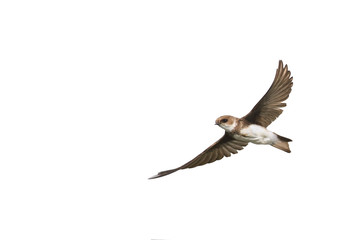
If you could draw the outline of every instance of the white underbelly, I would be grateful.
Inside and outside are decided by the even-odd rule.
[[[252,124],[248,126],[248,127],[241,130],[239,136],[238,134],[234,135],[234,138],[240,140],[250,142],[257,144],[271,144],[277,141],[278,139],[276,135],[272,132],[261,126],[253,124]]]

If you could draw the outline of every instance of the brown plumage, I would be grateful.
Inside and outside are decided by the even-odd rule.
[[[225,135],[192,160],[185,164],[177,168],[160,172],[156,175],[150,178],[151,179],[162,177],[177,171],[181,169],[192,168],[216,161],[236,153],[244,148],[250,141],[246,139],[247,135],[241,131],[251,125],[258,125],[264,128],[264,129],[280,115],[283,110],[279,108],[287,106],[284,102],[289,96],[293,84],[291,74],[287,66],[283,67],[282,61],[280,59],[278,68],[276,72],[275,79],[267,92],[247,115],[240,119],[227,115],[220,117],[216,120],[215,124],[225,129]],[[274,133],[278,139],[270,144],[271,145],[286,152],[290,152],[288,143],[292,140]]]
[[[290,77],[291,73],[288,69],[286,64],[284,69],[283,64],[280,59],[278,68],[273,82],[269,89],[266,93],[261,99],[247,115],[243,117],[243,118],[252,123],[260,125],[266,127],[278,117],[283,111],[280,107],[285,107],[287,103],[283,103],[289,96],[293,82],[292,83],[293,77]]]
[[[241,150],[249,143],[233,139],[227,134],[223,134],[225,135],[213,144],[192,160],[185,164],[177,168],[160,172],[156,175],[149,179],[152,179],[165,176],[181,169],[197,167],[205,164],[214,162],[214,161],[222,159],[224,156],[227,157],[231,156],[231,153],[235,154],[239,151],[237,150]]]

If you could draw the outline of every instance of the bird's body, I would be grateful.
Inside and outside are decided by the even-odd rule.
[[[233,138],[237,139],[238,140],[249,142],[256,144],[272,144],[277,141],[278,141],[278,138],[276,134],[259,125],[255,124],[251,124],[237,132],[235,131],[233,134]]]
[[[256,144],[270,144],[277,139],[275,134],[260,125],[247,123],[244,119],[240,119],[232,116],[226,115],[228,116],[223,116],[218,119],[215,124],[220,126],[222,128],[235,139],[242,141],[249,142]],[[224,119],[228,119],[227,120],[231,119],[231,124],[226,125],[220,122]]]
[[[286,152],[290,153],[289,145],[288,143],[291,139],[281,136],[267,129],[267,126],[279,116],[283,110],[279,108],[286,106],[286,104],[282,102],[287,99],[291,91],[292,84],[292,79],[290,71],[288,71],[287,66],[283,67],[282,61],[279,61],[279,66],[276,73],[275,78],[271,86],[267,92],[247,115],[241,118],[234,117],[229,115],[222,116],[216,119],[215,124],[224,129],[225,133],[223,137],[209,147],[192,160],[185,164],[177,168],[160,172],[156,175],[150,178],[151,179],[165,176],[181,169],[196,167],[222,159],[224,156],[228,157],[242,149],[249,143],[266,145],[270,145]]]
[[[253,124],[252,124],[247,127],[243,129],[241,129],[240,134],[234,134],[234,138],[236,139],[245,141],[250,142],[256,144],[272,144],[276,141],[278,141],[278,138],[276,134],[259,125]]]
[[[282,151],[290,152],[287,142],[292,141],[275,133],[260,125],[256,124],[249,123],[244,117],[240,119],[229,115],[225,115],[218,118],[215,123],[217,125],[224,129],[226,133],[234,139],[248,143],[250,142],[255,144],[270,145],[276,147],[278,146],[278,144],[286,145],[284,149],[280,148]]]

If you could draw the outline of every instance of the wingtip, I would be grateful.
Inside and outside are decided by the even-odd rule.
[[[284,69],[286,68],[287,70],[288,66],[286,63],[284,66],[283,60],[279,60],[279,68]]]
[[[154,179],[160,177],[160,176],[161,175],[157,174],[153,176],[148,178],[148,180]]]
[[[175,168],[177,169],[173,169],[160,172],[157,174],[149,178],[149,179],[153,179],[166,176],[179,170],[179,168]]]

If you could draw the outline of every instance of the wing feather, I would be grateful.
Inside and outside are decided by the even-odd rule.
[[[281,108],[286,106],[286,103],[282,102],[288,98],[292,88],[293,84],[291,74],[286,64],[283,68],[283,63],[280,59],[279,64],[274,80],[272,84],[266,93],[248,114],[244,118],[251,123],[257,124],[266,127],[278,117],[283,111]]]
[[[162,177],[177,171],[181,169],[192,168],[216,161],[222,159],[224,156],[227,157],[231,156],[231,154],[236,154],[238,151],[243,149],[247,144],[247,142],[244,142],[234,139],[225,133],[225,135],[189,162],[177,168],[160,172],[156,175],[148,179],[152,179]]]

